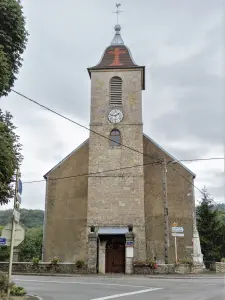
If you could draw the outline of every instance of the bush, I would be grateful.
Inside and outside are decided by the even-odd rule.
[[[77,260],[75,263],[76,267],[79,269],[83,268],[84,264],[84,261],[82,260]]]
[[[14,284],[11,288],[10,294],[13,296],[24,296],[26,293],[25,289],[23,287],[19,286],[17,286]]]
[[[58,257],[53,257],[51,260],[51,264],[55,265],[59,263],[60,262],[62,262],[60,258]]]
[[[0,292],[7,292],[8,282],[8,277],[2,272],[0,272]]]
[[[158,263],[157,265],[156,261],[153,260],[148,262],[150,268],[153,269],[157,269],[158,267]]]
[[[225,258],[221,258],[221,262],[225,263]]]
[[[180,259],[177,264],[178,265],[183,264],[192,266],[193,264],[193,263],[192,259],[188,258],[182,258],[184,259]]]
[[[35,266],[39,264],[40,260],[39,258],[35,257],[33,257],[32,262],[34,266],[35,264]]]

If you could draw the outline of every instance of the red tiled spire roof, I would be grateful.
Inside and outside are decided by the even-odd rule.
[[[138,65],[134,62],[129,49],[128,47],[124,45],[123,39],[121,37],[120,32],[121,28],[120,25],[116,25],[115,28],[115,35],[110,45],[105,50],[101,59],[99,63],[93,67],[89,68],[88,69],[90,77],[91,75],[91,71],[93,70],[114,69],[124,69],[139,68],[143,69],[143,90],[144,88],[144,67]]]

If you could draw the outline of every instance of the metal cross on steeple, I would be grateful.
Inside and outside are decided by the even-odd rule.
[[[117,25],[118,23],[119,13],[123,12],[124,11],[120,11],[119,8],[121,5],[120,3],[116,3],[117,10],[115,11],[117,12],[112,12],[117,14]]]

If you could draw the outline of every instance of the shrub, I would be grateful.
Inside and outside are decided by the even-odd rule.
[[[0,292],[7,292],[8,282],[8,277],[2,272],[0,272]]]
[[[75,263],[76,267],[79,269],[83,268],[84,264],[84,261],[82,260],[77,260]]]
[[[32,260],[32,264],[35,265],[35,266],[39,264],[40,260],[39,258],[35,257],[33,257]]]
[[[184,259],[180,259],[177,264],[178,265],[183,264],[192,266],[193,264],[193,263],[192,259],[188,258],[182,258]]]
[[[60,261],[61,263],[61,259],[60,258],[55,256],[55,258],[54,256],[51,260],[51,264],[55,265],[59,263]]]
[[[18,286],[14,284],[15,285],[12,285],[10,293],[12,296],[24,296],[26,293],[25,289],[23,287],[19,286]]]
[[[221,258],[221,262],[225,263],[225,258]]]
[[[149,263],[148,263],[150,268],[153,269],[157,269],[158,267],[158,263],[157,265],[156,261],[152,260],[153,261],[149,261]]]

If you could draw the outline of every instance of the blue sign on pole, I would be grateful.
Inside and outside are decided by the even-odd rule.
[[[18,192],[21,196],[22,194],[22,182],[20,178],[18,180]]]
[[[6,245],[6,238],[1,238],[0,236],[0,246],[2,246]]]

